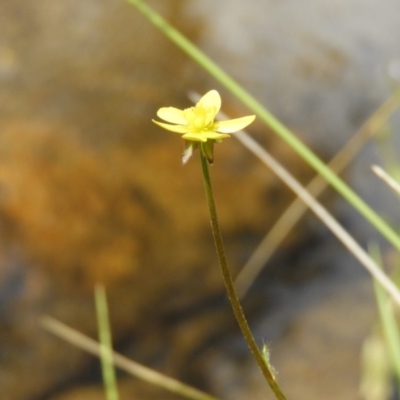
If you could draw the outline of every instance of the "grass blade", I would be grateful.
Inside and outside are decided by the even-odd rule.
[[[99,284],[95,286],[95,302],[99,336],[99,340],[101,344],[100,349],[100,356],[102,368],[103,381],[107,400],[119,400],[118,390],[117,386],[116,377],[113,361],[113,356],[111,332],[109,322],[109,318],[107,302],[104,286]]]

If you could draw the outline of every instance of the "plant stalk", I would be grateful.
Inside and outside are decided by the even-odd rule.
[[[210,215],[212,229],[217,255],[222,272],[225,286],[234,314],[244,337],[252,353],[268,384],[278,400],[287,400],[275,378],[271,368],[265,360],[258,347],[252,334],[244,314],[235,289],[232,277],[227,264],[221,232],[219,226],[209,171],[208,162],[205,155],[200,151],[201,162],[208,206]]]
[[[103,285],[97,284],[95,287],[95,301],[100,343],[100,354],[104,387],[105,387],[105,395],[107,400],[119,400],[119,396],[115,371],[113,361],[113,356],[111,332],[109,321],[109,315],[105,289]]]

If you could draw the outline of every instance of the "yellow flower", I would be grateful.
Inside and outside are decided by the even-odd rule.
[[[216,116],[220,109],[221,105],[221,99],[219,93],[215,90],[211,90],[203,96],[195,106],[187,109],[182,110],[172,107],[163,107],[158,110],[157,116],[169,124],[153,120],[153,122],[165,129],[181,134],[185,142],[185,150],[182,162],[186,163],[193,153],[198,146],[211,164],[213,161],[213,146],[215,142],[219,143],[230,134],[238,131],[244,128],[254,121],[255,116],[250,116],[224,121],[214,121]]]

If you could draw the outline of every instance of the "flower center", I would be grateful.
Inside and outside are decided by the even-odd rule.
[[[207,108],[201,107],[195,106],[197,107],[192,107],[184,110],[184,116],[188,124],[188,126],[191,132],[199,132],[210,129],[214,122],[214,117],[215,113],[213,108]]]

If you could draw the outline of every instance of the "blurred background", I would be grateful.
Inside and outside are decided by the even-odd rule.
[[[188,91],[220,90],[224,111],[234,118],[249,112],[123,0],[38,0],[34,2],[0,0],[0,390],[2,400],[71,400],[104,398],[97,360],[46,332],[37,322],[42,314],[50,315],[92,337],[97,338],[93,293],[95,282],[106,285],[116,349],[131,358],[227,399],[272,398],[237,329],[227,302],[213,246],[199,166],[195,158],[182,168],[183,141],[151,124],[159,106],[189,107]],[[335,154],[392,92],[396,82],[388,73],[400,58],[400,13],[398,1],[346,0],[319,1],[263,0],[150,0],[151,5],[209,55],[326,160]],[[269,262],[243,302],[259,343],[271,343],[273,361],[285,392],[292,399],[359,399],[361,347],[377,320],[369,276],[314,217],[307,214]],[[294,196],[280,181],[232,138],[216,148],[216,160],[212,172],[227,254],[233,270],[237,273]],[[375,209],[396,224],[399,220],[397,200],[370,172],[371,163],[381,163],[386,151],[369,143],[346,172],[346,179]],[[248,130],[303,183],[314,176],[308,167],[269,130],[256,122]],[[363,244],[377,237],[374,231],[331,191],[323,200],[345,226]],[[121,399],[177,398],[120,373]],[[400,126],[398,115],[393,118],[393,131]]]

